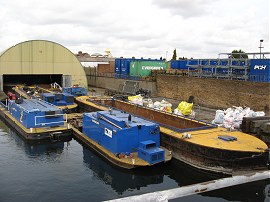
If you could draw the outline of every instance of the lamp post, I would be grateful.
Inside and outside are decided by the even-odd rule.
[[[259,45],[260,53],[260,60],[261,58],[261,49],[265,47],[262,47],[263,38],[262,40],[261,38],[260,43],[260,47]]]

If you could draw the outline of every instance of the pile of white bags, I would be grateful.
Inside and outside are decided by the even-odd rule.
[[[140,95],[130,96],[128,98],[129,102],[133,103],[134,104],[141,105],[147,107],[153,108],[158,110],[167,112],[172,113],[172,104],[167,101],[164,98],[161,102],[157,101],[153,103],[154,102],[150,99],[145,99],[139,94]]]
[[[160,102],[158,101],[154,102],[154,104],[153,104],[155,109],[167,112],[172,113],[172,104],[167,101],[164,99]]]
[[[152,99],[148,99],[150,98],[146,99],[143,99],[143,106],[153,108],[154,106]]]
[[[139,94],[134,96],[129,96],[128,99],[131,103],[139,105],[143,105],[143,97]]]
[[[255,112],[248,107],[242,108],[244,107],[237,107],[233,106],[233,108],[229,108],[225,110],[217,110],[216,113],[214,120],[212,122],[213,124],[217,124],[218,125],[223,126],[226,128],[235,129],[239,129],[243,119],[243,117],[250,117],[265,116],[265,113],[262,111]]]

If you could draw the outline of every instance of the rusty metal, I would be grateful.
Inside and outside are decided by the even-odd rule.
[[[97,99],[93,101],[96,102],[100,102],[101,104],[105,104],[106,106],[110,106],[124,111],[128,113],[131,113],[135,115],[143,117],[148,119],[162,124],[180,129],[184,129],[195,128],[203,127],[207,125],[207,123],[203,123],[196,120],[182,117],[167,113],[161,111],[143,107],[144,106],[140,106],[126,102],[118,100],[113,100],[109,99],[105,100],[97,100]]]

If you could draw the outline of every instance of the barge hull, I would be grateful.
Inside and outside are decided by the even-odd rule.
[[[72,126],[73,133],[73,137],[78,141],[86,145],[91,148],[105,159],[109,161],[114,165],[123,168],[128,169],[132,169],[138,167],[134,164],[128,164],[124,162],[122,162],[118,160],[108,152],[104,151],[104,149],[99,145],[92,140],[77,129],[73,127]]]
[[[161,137],[161,144],[162,146],[171,150],[174,158],[198,169],[202,169],[208,171],[227,175],[231,175],[238,172],[243,171],[266,170],[267,168],[266,163],[267,165],[268,153],[266,152],[263,153],[247,152],[231,151],[225,150],[206,147],[202,147],[201,145],[191,144],[182,140],[163,134]]]
[[[0,108],[0,118],[7,124],[17,131],[20,136],[29,141],[67,141],[71,140],[72,136],[72,132],[71,129],[67,129],[51,130],[45,130],[44,128],[44,132],[34,132],[30,133],[23,129],[23,127],[21,123],[20,123],[14,118],[10,115],[8,115],[8,113],[4,108]]]

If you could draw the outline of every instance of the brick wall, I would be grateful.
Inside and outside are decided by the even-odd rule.
[[[247,106],[254,110],[266,111],[269,115],[270,97],[270,83],[259,83],[243,81],[229,80],[196,78],[194,77],[183,77],[175,75],[157,75],[157,88],[158,96],[180,100],[188,100],[189,95],[193,95],[195,98],[193,102],[202,106],[217,108],[226,108],[234,106]]]
[[[114,67],[114,62],[110,62],[109,64],[98,64],[97,68],[97,72],[98,74],[107,73],[113,73],[115,72]]]

